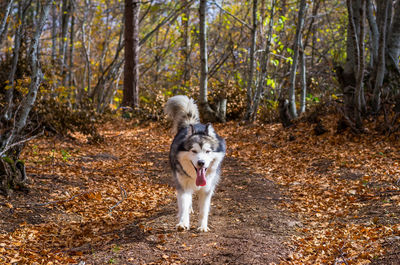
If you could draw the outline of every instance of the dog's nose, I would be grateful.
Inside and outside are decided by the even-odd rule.
[[[205,165],[205,161],[201,160],[197,160],[199,161],[197,163],[199,167],[203,167]]]

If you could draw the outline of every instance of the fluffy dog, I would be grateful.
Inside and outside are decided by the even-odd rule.
[[[210,209],[211,199],[217,184],[220,178],[221,164],[225,155],[226,147],[225,140],[217,134],[211,124],[201,124],[199,118],[199,112],[197,106],[192,99],[185,96],[179,95],[169,99],[164,108],[164,112],[173,123],[173,132],[175,136],[170,149],[169,159],[173,174],[176,181],[178,208],[179,208],[177,229],[182,230],[186,230],[190,229],[190,213],[192,210],[192,195],[197,191],[199,199],[199,223],[198,230],[202,232],[208,232],[208,217]]]

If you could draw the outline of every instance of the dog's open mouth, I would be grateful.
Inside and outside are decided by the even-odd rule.
[[[205,178],[206,174],[207,168],[203,167],[202,168],[198,168],[194,166],[194,167],[196,171],[197,176],[196,181],[196,185],[199,186],[205,186],[206,184],[206,176]]]

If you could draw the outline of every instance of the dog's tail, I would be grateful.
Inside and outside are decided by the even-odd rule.
[[[179,95],[170,98],[167,102],[164,108],[164,112],[167,116],[173,123],[173,127],[172,130],[175,135],[181,128],[185,128],[191,124],[199,123],[199,113],[198,108],[193,99],[183,95]]]

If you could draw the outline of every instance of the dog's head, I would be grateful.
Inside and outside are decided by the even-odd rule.
[[[188,130],[187,139],[185,142],[185,149],[188,150],[188,158],[191,162],[196,172],[197,176],[196,181],[196,185],[201,186],[206,185],[206,181],[205,177],[207,169],[208,169],[217,156],[216,152],[219,144],[214,129],[211,124],[206,124],[204,131],[196,131],[194,127],[191,125]]]

